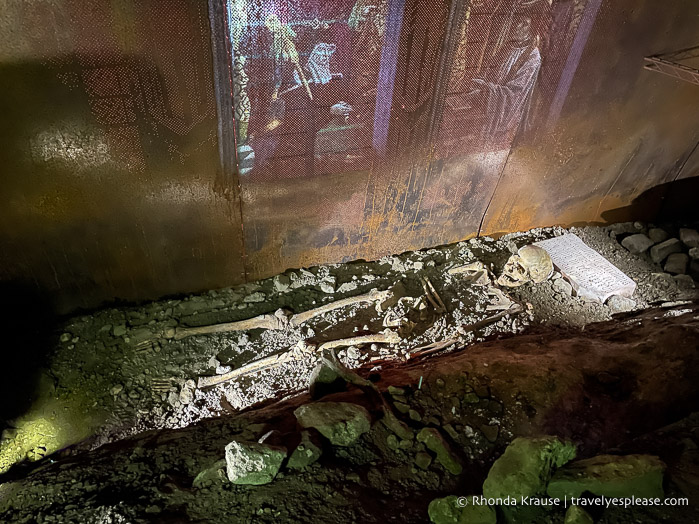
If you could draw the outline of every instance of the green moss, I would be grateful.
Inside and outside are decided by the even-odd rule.
[[[648,455],[629,455],[625,456],[602,455],[587,459],[574,462],[556,472],[548,486],[548,494],[553,497],[578,497],[585,492],[610,497],[620,497],[663,498],[663,475],[665,468],[665,464],[656,457]]]
[[[510,496],[517,499],[544,493],[548,482],[555,469],[561,466],[574,458],[576,454],[576,448],[572,443],[562,441],[555,437],[547,437],[537,438],[517,438],[507,447],[503,455],[495,461],[483,485],[483,495],[488,498],[502,498]]]

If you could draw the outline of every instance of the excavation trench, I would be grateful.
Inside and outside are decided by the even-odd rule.
[[[623,450],[657,453],[667,463],[666,494],[680,493],[699,501],[699,486],[688,472],[684,449],[699,438],[695,410],[699,396],[699,303],[626,314],[607,322],[590,325],[583,330],[540,327],[531,333],[483,342],[453,352],[399,365],[387,365],[378,371],[360,369],[356,378],[314,401],[308,393],[282,401],[271,401],[238,414],[209,419],[178,430],[156,430],[49,464],[43,463],[31,472],[15,471],[2,486],[2,513],[7,520],[27,521],[30,515],[60,515],[85,521],[100,515],[116,522],[155,518],[160,522],[212,521],[267,522],[426,522],[428,503],[437,496],[478,493],[489,468],[514,436],[555,435],[577,443],[579,457]],[[193,479],[224,457],[224,447],[232,440],[255,441],[266,435],[266,443],[294,450],[302,434],[293,410],[312,402],[348,402],[364,406],[371,416],[371,429],[348,447],[319,443],[323,453],[317,462],[299,470],[283,465],[273,482],[260,486],[235,485],[221,477],[199,486]],[[462,471],[454,475],[436,459],[423,469],[415,463],[426,451],[418,436],[425,427],[439,431]],[[657,508],[634,508],[631,513],[638,522],[661,522]],[[626,522],[630,511],[607,510],[600,522]],[[692,522],[697,510],[684,507],[672,522]],[[559,522],[562,514],[542,512],[540,521]],[[401,429],[387,421],[386,408],[399,421]],[[675,421],[681,422],[664,429],[661,446],[657,431]]]

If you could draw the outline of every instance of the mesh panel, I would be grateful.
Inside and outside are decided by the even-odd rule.
[[[370,166],[373,154],[371,146],[381,52],[386,32],[386,2],[334,0],[326,1],[230,0],[228,4],[230,41],[233,52],[232,84],[234,96],[240,173],[263,178],[269,176],[292,177],[360,169]]]

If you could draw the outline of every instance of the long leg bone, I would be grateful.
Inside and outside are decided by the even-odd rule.
[[[318,316],[334,310],[354,304],[368,302],[376,302],[380,304],[389,299],[393,293],[391,290],[379,291],[374,289],[369,292],[364,294],[335,301],[299,314],[293,315],[289,321],[292,326],[296,327]]]
[[[242,367],[221,375],[203,377],[199,377],[197,386],[201,388],[212,386],[233,380],[245,375],[280,365],[293,360],[300,360],[306,355],[315,351],[319,352],[337,347],[377,343],[396,343],[401,340],[398,334],[390,330],[386,330],[378,334],[355,337],[327,342],[316,348],[301,341],[290,351],[277,355],[269,356],[252,362]]]
[[[387,329],[380,333],[376,334],[340,339],[324,343],[319,348],[320,351],[340,347],[355,345],[362,345],[375,343],[392,344],[398,343],[401,339],[399,335],[395,332]]]
[[[229,381],[253,372],[259,371],[280,365],[289,361],[301,359],[306,354],[311,352],[316,348],[301,341],[291,350],[278,355],[272,355],[252,362],[246,365],[221,375],[203,377],[199,377],[197,385],[200,388],[208,387]]]
[[[355,304],[376,302],[380,304],[388,300],[393,294],[392,290],[379,291],[375,289],[367,293],[343,299],[294,315],[289,318],[283,310],[278,310],[274,315],[266,314],[240,321],[190,328],[179,328],[175,331],[174,338],[178,340],[195,335],[241,331],[256,329],[266,329],[279,330],[286,329],[289,325],[296,327],[318,316],[340,308]]]
[[[190,336],[197,335],[217,333],[223,333],[256,329],[283,329],[285,324],[280,315],[275,315],[266,314],[240,321],[190,328],[177,328],[174,335],[175,340],[179,340]]]

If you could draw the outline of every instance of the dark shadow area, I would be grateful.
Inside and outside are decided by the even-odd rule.
[[[37,391],[42,368],[46,361],[48,353],[55,343],[57,318],[53,313],[53,307],[47,296],[37,291],[36,285],[25,282],[1,282],[0,287],[0,331],[3,335],[2,354],[2,373],[0,381],[0,396],[3,400],[0,404],[0,429],[11,428],[13,419],[26,411],[32,402]]]
[[[603,212],[602,216],[608,224],[633,220],[652,221],[660,223],[664,222],[685,221],[691,222],[699,220],[699,205],[696,200],[699,193],[699,177],[692,177],[678,180],[652,187],[641,194],[628,206]]]

